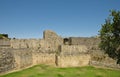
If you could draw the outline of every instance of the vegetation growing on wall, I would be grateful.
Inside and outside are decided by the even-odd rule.
[[[4,35],[0,34],[0,39],[4,37],[2,36]]]
[[[0,34],[0,39],[4,39],[8,38],[8,34]]]

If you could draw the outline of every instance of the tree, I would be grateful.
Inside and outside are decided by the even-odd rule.
[[[106,52],[104,53],[106,53],[111,57],[115,59],[116,59],[120,60],[120,11],[111,10],[110,13],[111,11],[111,13],[107,19],[105,20],[105,24],[103,24],[101,30],[99,31],[100,35],[101,43],[100,44],[100,48]]]

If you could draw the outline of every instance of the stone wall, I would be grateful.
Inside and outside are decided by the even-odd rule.
[[[10,49],[6,49],[0,48],[0,73],[4,72],[9,71],[15,68],[14,61],[15,63],[15,59],[13,55],[13,52],[10,51]]]
[[[100,41],[100,39],[96,37],[72,37],[68,38],[70,39],[70,44],[73,45],[83,45],[81,44],[86,45],[98,45],[98,44]]]
[[[50,30],[46,30],[46,32],[45,30],[43,36],[44,34],[44,40],[48,42],[49,46],[47,48],[51,49],[49,50],[52,51],[58,51],[59,50],[59,46],[63,44],[63,40],[62,37],[59,36],[54,32]]]
[[[5,43],[9,42],[9,48],[10,46],[9,50],[7,47],[6,49],[2,47],[3,50],[0,50],[0,73],[4,72],[8,72],[8,71],[21,69],[31,66],[39,64],[44,64],[55,65],[55,59],[56,59],[55,57],[56,51],[59,51],[59,47],[62,43],[62,38],[57,35],[57,34],[52,31],[51,31],[48,30],[44,32],[44,38],[42,39],[13,39],[5,41],[3,40],[0,42],[2,43],[0,47],[8,44]]]
[[[96,38],[76,38],[72,37],[64,39],[59,36],[54,32],[49,30],[45,30],[47,31],[44,31],[44,35],[43,39],[13,39],[5,41],[6,43],[5,45],[9,45],[9,47],[5,48],[4,49],[4,41],[1,41],[0,52],[0,73],[7,72],[12,70],[16,70],[25,68],[31,66],[39,64],[47,64],[55,66],[56,65],[59,67],[67,67],[78,66],[93,65],[100,65],[102,66],[101,62],[104,63],[103,66],[105,63],[107,64],[111,63],[111,65],[115,65],[116,67],[116,61],[112,59],[110,59],[107,55],[107,58],[103,52],[101,55],[101,49],[100,51],[98,45],[100,41],[100,39]]]
[[[46,51],[54,51],[54,52],[58,50],[59,50],[59,46],[63,44],[63,39],[54,32],[49,30],[48,30],[44,31],[43,35],[44,33],[44,38],[42,39],[12,39],[10,40],[11,46],[11,48],[17,49],[24,48],[30,48],[37,49],[42,48]]]
[[[91,48],[99,44],[100,43],[100,39],[95,37],[68,37],[70,38],[66,38],[64,39],[65,42],[65,40],[66,39],[68,40],[66,41],[68,44],[69,45],[84,45],[88,47],[86,48]]]
[[[9,48],[10,46],[10,41],[7,39],[0,39],[0,48]]]
[[[90,59],[91,59],[89,54],[82,54],[72,55],[68,55],[60,54],[58,57],[58,66],[61,67],[70,67],[83,66],[89,65]]]
[[[15,59],[14,66],[15,64],[15,69],[19,69],[32,65],[33,64],[32,60],[33,62],[32,53],[31,49],[12,49],[11,53],[12,51],[13,53],[13,55]]]
[[[21,69],[29,66],[33,64],[33,62],[32,53],[30,49],[12,49],[14,48],[5,49],[1,48],[3,49],[0,49],[0,73],[9,72],[9,71]]]
[[[23,68],[28,66],[40,64],[44,64],[55,65],[55,55],[56,54],[47,52],[43,52],[40,50],[36,50],[28,48],[26,49],[15,49],[13,50],[14,54],[13,53],[15,60],[15,65],[17,69]]]
[[[42,64],[52,65],[55,66],[55,53],[51,53],[45,52],[47,53],[42,52],[44,53],[37,51],[39,52],[33,52],[32,56],[33,60],[33,65]]]
[[[95,66],[106,67],[111,68],[115,68],[120,69],[120,65],[118,63],[117,65],[117,60],[110,58],[107,54],[103,53],[105,52],[98,49],[92,49],[90,53],[88,53],[92,56],[91,57],[90,65]]]
[[[82,45],[63,45],[62,44],[60,53],[58,53],[57,59],[56,59],[58,63],[57,64],[58,66],[63,67],[69,67],[78,66],[82,66],[89,65],[89,62],[91,58],[89,54],[87,54],[88,50],[86,46]]]
[[[87,53],[88,51],[87,47],[84,45],[61,45],[61,49],[60,47],[62,53],[69,53],[74,54],[77,53],[75,54],[80,53]]]
[[[40,47],[45,43],[41,41],[43,41],[44,40],[36,39],[11,39],[10,42],[11,44],[11,48],[17,49],[24,48],[32,48],[36,49]]]

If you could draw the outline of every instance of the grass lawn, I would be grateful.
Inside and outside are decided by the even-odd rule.
[[[62,68],[58,68],[46,65],[38,65],[34,66],[30,68],[20,71],[12,73],[11,73],[4,75],[0,76],[1,77],[120,77],[120,70],[105,69],[101,68],[97,68],[90,66],[80,67],[76,67]]]

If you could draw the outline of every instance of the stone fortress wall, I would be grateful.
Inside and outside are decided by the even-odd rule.
[[[67,38],[63,38],[59,36],[54,32],[50,30],[47,30],[43,32],[43,39],[16,39],[4,40],[0,40],[0,73],[3,73],[11,71],[16,70],[22,69],[27,67],[39,64],[47,64],[60,67],[82,66],[91,65],[100,65],[100,62],[104,63],[103,65],[103,67],[106,61],[108,64],[110,60],[112,64],[106,66],[116,65],[116,61],[110,58],[102,53],[100,53],[100,51],[98,47],[98,45],[100,41],[100,39],[96,38],[84,38],[78,37],[80,38],[73,37]]]

